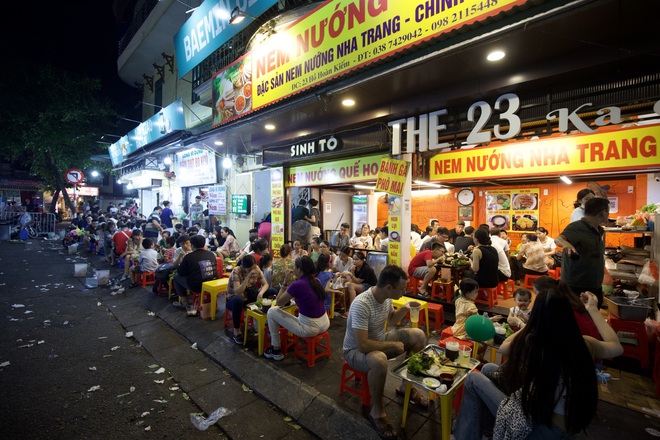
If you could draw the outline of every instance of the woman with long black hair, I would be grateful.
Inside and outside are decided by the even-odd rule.
[[[297,257],[294,263],[293,275],[298,279],[289,284],[292,273],[288,273],[276,299],[276,307],[272,307],[268,310],[267,317],[272,346],[263,353],[265,357],[276,360],[282,360],[284,356],[281,351],[281,344],[279,331],[281,326],[298,336],[303,338],[312,337],[327,331],[330,325],[329,319],[324,305],[325,291],[315,276],[316,270],[315,264],[309,256]],[[297,317],[279,308],[287,305],[292,298],[295,299],[299,312]]]
[[[481,439],[489,420],[496,416],[493,438],[566,439],[586,429],[595,415],[598,396],[594,359],[616,357],[624,351],[615,333],[599,312],[596,296],[590,292],[581,293],[580,298],[602,337],[602,341],[581,333],[574,315],[570,299],[573,294],[565,283],[559,280],[550,285],[544,284],[536,297],[528,323],[523,329],[506,339],[499,349],[508,358],[502,366],[488,364],[480,371],[484,374],[472,373],[466,378],[463,398],[456,422],[454,434],[457,440]]]

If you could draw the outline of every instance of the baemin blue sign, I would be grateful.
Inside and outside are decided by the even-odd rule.
[[[113,167],[121,163],[132,153],[136,151],[140,148],[165,136],[174,131],[186,129],[184,116],[182,99],[180,99],[162,109],[158,113],[142,123],[137,127],[126,135],[122,137],[108,148],[109,153]]]
[[[220,47],[224,43],[245,27],[254,19],[249,16],[256,17],[262,14],[277,2],[277,0],[206,0],[196,9],[174,37],[174,44],[178,71],[181,78]],[[248,16],[241,23],[229,24],[232,10],[237,7]]]

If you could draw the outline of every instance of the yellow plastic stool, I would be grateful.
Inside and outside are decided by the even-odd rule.
[[[420,312],[424,312],[425,316],[426,330],[427,335],[429,335],[429,327],[428,302],[424,301],[414,298],[402,297],[392,301],[392,306],[396,309],[404,306],[407,302],[412,301],[418,302],[420,305]],[[419,323],[412,323],[413,328],[417,328]]]
[[[227,290],[229,278],[222,278],[214,280],[203,282],[202,287],[202,299],[205,293],[209,293],[210,297],[211,308],[210,315],[211,320],[215,320],[217,305],[217,295],[221,293],[225,293]]]

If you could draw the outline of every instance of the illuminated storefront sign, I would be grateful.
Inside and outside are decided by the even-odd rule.
[[[140,124],[133,130],[113,144],[108,149],[113,167],[118,165],[124,161],[130,154],[135,152],[142,147],[163,137],[175,131],[186,130],[182,99],[180,99],[162,109],[155,115]]]
[[[283,31],[274,34],[252,51],[213,77],[212,95],[213,109],[213,126],[217,126],[247,113],[351,72],[399,54],[403,51],[459,28],[484,21],[503,12],[510,12],[514,7],[526,4],[529,0],[466,0],[459,2],[412,0],[396,2],[389,0],[332,0],[326,2]]]
[[[329,185],[340,183],[361,182],[367,180],[374,180],[378,176],[382,155],[375,155],[361,158],[341,160],[318,164],[295,167],[289,168],[285,180],[285,187],[299,187],[323,185]]]
[[[252,19],[246,19],[239,23],[230,24],[231,12],[233,8],[237,7],[242,11],[252,16],[258,17],[277,2],[277,0],[205,0],[199,7],[195,8],[190,17],[174,37],[174,45],[179,75],[180,79],[228,40],[251,23]]]
[[[517,177],[537,175],[552,175],[623,170],[641,170],[658,166],[660,162],[658,147],[660,140],[660,124],[651,126],[635,127],[601,133],[554,137],[549,139],[494,146],[488,146],[466,150],[460,150],[437,154],[430,159],[430,179],[437,181],[449,181]]]

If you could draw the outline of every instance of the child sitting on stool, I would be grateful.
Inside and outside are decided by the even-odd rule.
[[[479,285],[476,280],[469,278],[463,278],[459,286],[461,295],[455,300],[455,311],[456,321],[452,328],[454,338],[467,340],[467,333],[465,329],[465,321],[471,316],[479,313],[474,301],[478,296]],[[476,358],[481,362],[485,363],[483,356],[486,349],[486,345],[480,343],[478,352]],[[499,314],[488,318],[491,322],[498,322],[503,318]]]
[[[138,265],[131,266],[129,270],[131,281],[130,288],[138,287],[138,273],[154,272],[158,266],[158,255],[157,251],[153,249],[154,245],[153,239],[148,238],[142,239],[142,246],[145,250],[140,253],[138,259]]]

